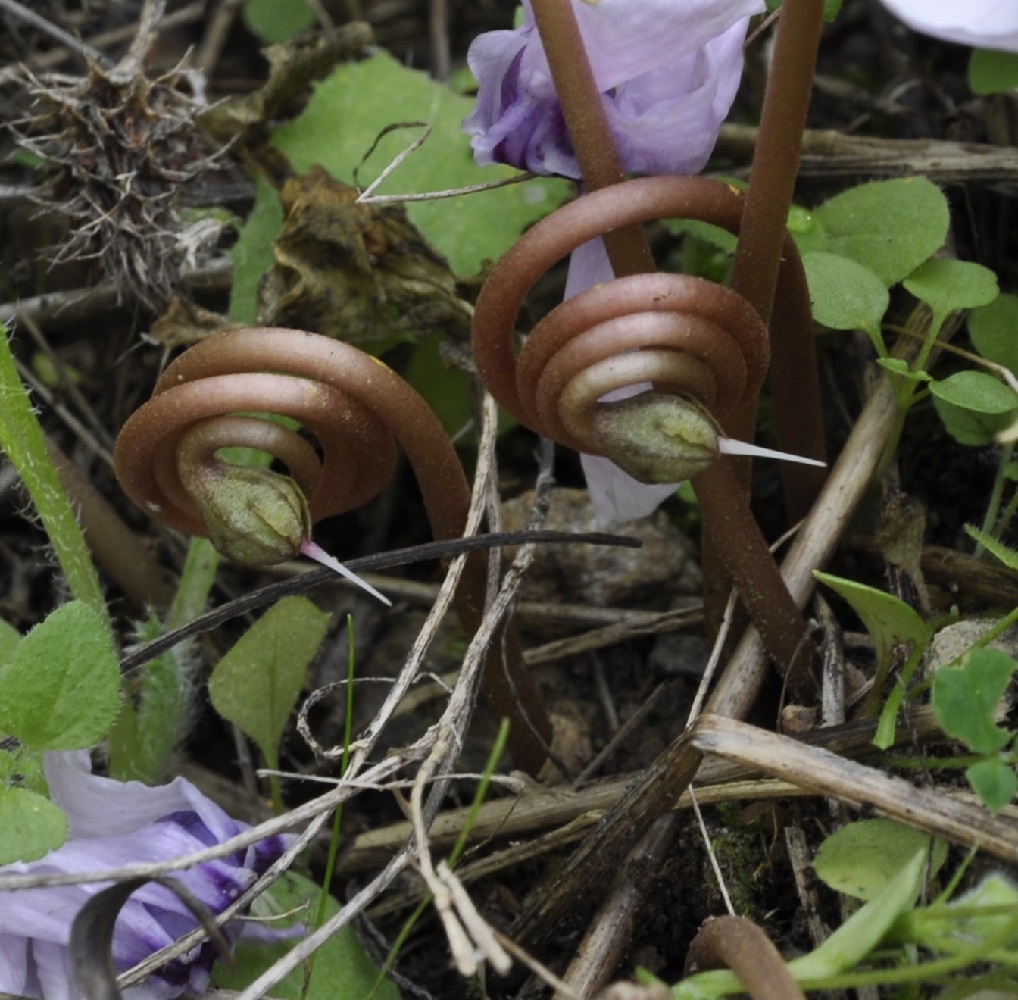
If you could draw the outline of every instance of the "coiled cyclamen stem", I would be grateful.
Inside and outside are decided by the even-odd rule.
[[[120,433],[115,448],[116,473],[126,493],[138,506],[168,526],[190,534],[210,537],[225,553],[246,563],[265,564],[294,556],[318,520],[357,508],[377,494],[393,475],[398,445],[415,471],[435,538],[459,538],[465,527],[471,494],[457,455],[437,416],[414,390],[382,362],[344,343],[300,330],[249,328],[216,335],[186,351],[167,368],[155,386],[152,399],[132,415]],[[500,641],[495,641],[484,680],[486,696],[497,715],[511,719],[510,744],[519,767],[535,772],[540,768],[551,733],[541,700],[513,641],[507,642],[507,665],[503,667]],[[487,559],[479,553],[469,556],[455,603],[464,628],[472,635],[483,617]],[[289,475],[226,463],[217,454],[222,448],[239,446],[257,448],[286,465]],[[274,421],[247,414],[263,412],[294,419],[316,439],[322,456],[301,434]]]
[[[735,292],[696,277],[657,273],[628,275],[588,289],[557,307],[535,327],[517,360],[514,348],[515,320],[526,295],[548,268],[589,239],[662,216],[696,219],[739,233],[744,199],[729,185],[703,178],[656,177],[626,181],[586,194],[537,223],[499,261],[484,286],[475,311],[472,342],[480,374],[496,399],[524,425],[572,448],[608,457],[643,482],[670,482],[693,477],[699,491],[703,472],[718,458],[723,425],[754,405],[770,359],[768,330],[754,308]],[[746,504],[732,499],[740,484],[714,477],[705,483],[703,506],[727,510],[714,542],[725,548],[724,560],[772,655],[783,665],[793,662],[806,627],[780,579]],[[789,238],[781,271],[774,325],[788,325],[784,313],[800,308],[804,285],[797,255]],[[614,403],[602,400],[608,393],[649,382],[653,389]],[[725,482],[724,493],[712,488],[716,480]]]
[[[661,393],[668,393],[678,421],[683,410],[690,420],[724,423],[754,399],[767,371],[770,354],[767,328],[747,302],[726,288],[693,276],[659,273],[633,275],[592,287],[558,306],[535,326],[517,362],[513,344],[515,320],[526,294],[549,267],[588,240],[627,225],[666,216],[701,219],[737,233],[741,211],[741,196],[724,184],[699,178],[656,177],[630,181],[585,195],[538,223],[505,255],[489,277],[476,306],[474,349],[480,374],[497,400],[524,425],[577,450],[607,456],[641,481],[672,482],[694,474],[715,458],[695,446],[690,454],[683,434],[661,428]],[[598,402],[609,393],[648,381],[658,391],[617,404]],[[637,422],[633,411],[650,406],[645,435],[622,434],[613,413],[622,409],[629,429]],[[656,462],[645,457],[646,450],[661,454]]]

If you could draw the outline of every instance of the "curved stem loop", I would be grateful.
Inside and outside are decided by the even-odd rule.
[[[273,328],[247,328],[216,335],[186,351],[169,366],[158,381],[151,400],[129,418],[116,442],[115,455],[117,476],[131,500],[169,527],[196,535],[208,535],[193,477],[201,463],[220,463],[216,451],[234,445],[257,447],[286,464],[305,501],[310,523],[356,508],[377,494],[394,472],[397,446],[407,455],[416,475],[435,538],[459,538],[466,524],[470,493],[459,459],[439,420],[421,396],[382,362],[344,343],[304,331]],[[496,715],[512,720],[510,743],[518,766],[535,773],[543,763],[551,729],[538,692],[510,635],[504,666],[501,638],[494,643],[485,676],[485,693]],[[469,556],[455,604],[465,629],[473,634],[484,615],[487,559],[479,553]],[[299,433],[270,420],[250,416],[252,411],[286,416],[298,422],[317,439],[322,457]]]

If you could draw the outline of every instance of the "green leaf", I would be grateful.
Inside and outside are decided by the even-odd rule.
[[[1002,51],[976,48],[971,51],[968,69],[968,80],[970,88],[974,94],[981,96],[1008,91],[1018,86],[1018,54]]]
[[[911,607],[892,595],[865,585],[817,571],[814,576],[841,596],[856,612],[873,641],[878,661],[889,657],[894,647],[907,642],[924,648],[930,637],[929,629],[917,612]]]
[[[287,1000],[366,1000],[371,994],[380,975],[360,945],[353,927],[346,925],[315,953],[312,974],[304,995],[304,968],[298,968],[271,989],[271,996]],[[274,920],[268,926],[278,928],[302,923],[306,926],[321,894],[321,886],[298,874],[289,871],[253,904],[252,913],[255,917],[283,916],[283,920]],[[235,969],[230,969],[219,962],[212,971],[212,984],[220,989],[242,990],[294,947],[294,940],[265,944],[254,944],[240,940],[234,950]],[[399,993],[393,983],[384,979],[373,994],[374,1000],[399,1000]],[[325,919],[331,918],[340,909],[336,899],[328,897]]]
[[[911,370],[907,361],[901,358],[884,357],[875,359],[877,364],[904,380],[913,383],[924,383],[932,381],[932,377],[927,372],[920,370],[915,371]]]
[[[968,767],[965,773],[972,787],[989,810],[995,814],[1012,801],[1018,788],[1018,779],[1013,766],[998,760],[985,760]]]
[[[148,784],[157,784],[165,778],[167,764],[174,749],[184,737],[189,715],[189,693],[192,689],[191,675],[193,666],[190,660],[191,643],[185,640],[142,666],[128,681],[128,695],[107,741],[110,776],[122,781],[138,780]],[[158,639],[165,631],[157,616],[153,615],[137,628],[137,642],[141,644]]]
[[[305,681],[306,669],[326,634],[330,617],[304,597],[291,596],[283,598],[270,608],[234,645],[217,664],[209,680],[209,695],[215,709],[257,743],[270,767],[278,767],[278,748],[283,731]]]
[[[272,244],[282,228],[284,213],[278,194],[268,181],[259,175],[256,181],[255,203],[231,252],[234,268],[229,314],[230,319],[238,323],[254,323],[257,319],[258,284],[273,262]]]
[[[811,953],[788,964],[798,981],[813,980],[847,971],[863,960],[885,937],[900,915],[911,909],[917,901],[923,882],[929,854],[924,844],[903,864],[881,891],[843,923],[822,945]]]
[[[965,532],[980,545],[1012,571],[1018,571],[1018,551],[1014,550],[1000,542],[991,535],[971,525],[965,525]]]
[[[66,840],[68,825],[67,817],[57,806],[44,796],[20,787],[0,788],[0,864],[34,861],[62,845]]]
[[[925,261],[903,280],[903,285],[914,296],[928,305],[934,314],[933,327],[938,330],[948,314],[956,310],[984,306],[998,297],[999,291],[996,275],[986,267],[970,262],[947,259],[934,259]]]
[[[875,272],[864,265],[830,252],[808,252],[803,258],[815,321],[833,329],[845,330],[862,328],[878,339],[880,324],[889,304],[889,294],[884,284]],[[877,351],[886,353],[880,344]]]
[[[1004,652],[991,648],[972,648],[960,667],[943,667],[934,674],[932,685],[932,707],[945,733],[963,742],[974,752],[983,754],[996,753],[1008,742],[1012,734],[998,726],[994,719],[996,707],[1018,664]]]
[[[933,841],[925,832],[885,819],[871,819],[848,824],[827,838],[821,845],[814,859],[813,868],[819,878],[832,889],[865,901],[875,899],[919,850],[928,850],[933,843],[932,872],[939,870],[947,856],[947,842]]]
[[[73,601],[56,610],[27,634],[17,647],[11,661],[0,669],[0,729],[36,750],[71,750],[93,746],[103,737],[115,720],[119,706],[119,661],[109,633],[102,619],[84,602]]]
[[[973,310],[968,317],[968,329],[973,343],[982,356],[1018,374],[1018,295],[1004,293],[986,305]]]
[[[248,0],[242,11],[243,20],[246,26],[267,45],[283,42],[313,25],[316,19],[313,9],[303,0]]]
[[[16,649],[21,641],[21,635],[15,628],[6,621],[0,620],[0,666],[7,664],[12,659]]]
[[[949,225],[949,212],[946,199],[937,187],[924,178],[916,177],[873,182],[852,188],[824,203],[814,211],[828,235],[827,251],[850,259],[876,273],[887,288],[900,281],[936,252],[944,243]]]
[[[509,167],[477,168],[461,125],[473,107],[473,100],[459,95],[419,71],[408,69],[384,52],[367,59],[342,65],[317,86],[303,114],[276,130],[272,142],[289,157],[296,170],[304,174],[316,162],[337,178],[348,182],[381,132],[392,124],[422,121],[430,123],[432,131],[420,148],[385,181],[379,193],[419,193],[489,183],[518,175]],[[407,204],[411,220],[459,274],[476,274],[485,259],[497,260],[527,226],[559,205],[573,190],[568,182],[544,178],[457,198]],[[377,175],[421,133],[401,129],[382,137],[359,176],[362,183]]]
[[[1010,425],[1018,414],[1018,397],[1011,389],[989,374],[976,371],[963,371],[950,376],[946,379],[932,382],[930,388],[937,412],[949,433],[962,445],[983,446],[993,442],[996,434]]]
[[[900,916],[914,907],[922,887],[928,852],[924,846],[915,852],[876,896],[860,908],[814,951],[788,963],[789,970],[799,983],[815,983],[851,970],[867,957],[888,934]],[[697,974],[673,987],[672,996],[677,1000],[701,1000],[745,991],[741,981],[729,970],[717,970]]]
[[[885,748],[893,743],[897,713],[904,696],[904,690],[930,638],[930,630],[915,610],[894,596],[867,586],[819,572],[813,572],[816,579],[830,587],[846,600],[860,618],[874,643],[877,665],[874,693],[880,695],[893,662],[895,646],[911,644],[913,649],[902,669],[899,685],[892,692],[883,708],[874,742],[878,747]]]

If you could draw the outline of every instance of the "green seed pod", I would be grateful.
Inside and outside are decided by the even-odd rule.
[[[299,550],[302,541],[310,536],[311,524],[305,495],[294,480],[287,476],[262,468],[240,467],[217,461],[189,483],[191,495],[199,509],[212,544],[223,555],[240,563],[254,566],[274,564],[293,557]]]
[[[707,411],[693,399],[684,395],[650,391],[626,399],[598,404],[594,416],[603,454],[639,481],[647,483],[676,483],[689,479],[706,468],[718,458],[720,429]]]

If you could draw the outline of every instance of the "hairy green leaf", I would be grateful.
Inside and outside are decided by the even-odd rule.
[[[93,746],[103,737],[115,720],[119,706],[119,661],[106,625],[90,606],[80,601],[72,601],[52,613],[19,643],[10,662],[0,668],[0,729],[36,750],[71,750]]]
[[[984,306],[973,310],[968,317],[968,327],[972,342],[983,357],[1018,374],[1018,295],[1004,293]]]
[[[985,372],[964,371],[931,383],[930,388],[937,412],[949,433],[962,445],[983,446],[993,442],[996,434],[1010,425],[1018,414],[1018,398],[1011,388]]]
[[[862,264],[830,252],[820,251],[804,254],[803,259],[815,319],[820,324],[837,330],[863,329],[870,334],[881,353],[885,353],[879,338],[880,324],[889,304],[889,295],[884,283],[873,270]]]
[[[919,850],[933,849],[931,873],[935,873],[947,858],[947,844],[942,841],[934,841],[924,832],[887,819],[870,819],[848,824],[827,838],[821,845],[813,861],[813,868],[819,878],[832,889],[865,901],[875,899]]]
[[[998,297],[999,291],[996,275],[988,269],[976,263],[949,259],[932,259],[924,262],[902,281],[905,288],[930,307],[934,315],[933,326],[937,330],[951,311],[984,306]]]

